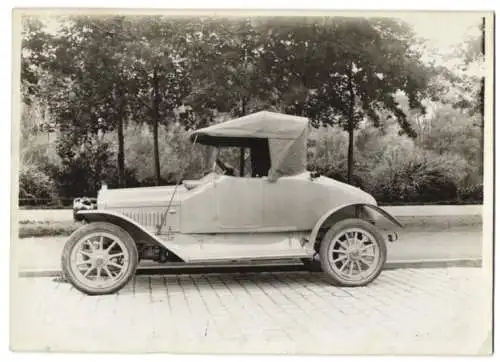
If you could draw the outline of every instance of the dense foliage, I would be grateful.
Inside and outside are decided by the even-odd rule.
[[[114,187],[171,184],[182,178],[198,178],[206,168],[204,152],[187,142],[187,132],[192,129],[264,109],[309,117],[313,129],[309,143],[309,168],[363,188],[385,203],[434,202],[480,202],[482,198],[482,115],[484,84],[481,77],[466,71],[482,61],[480,38],[471,38],[456,47],[453,65],[425,63],[421,54],[430,52],[404,22],[386,18],[297,17],[291,18],[238,18],[98,17],[80,17],[51,19],[60,27],[48,33],[43,20],[23,18],[21,77],[22,90],[20,199],[44,202],[86,195],[94,196],[103,181]]]

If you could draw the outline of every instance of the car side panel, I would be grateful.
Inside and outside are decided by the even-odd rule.
[[[215,233],[250,232],[260,230],[263,225],[263,186],[264,180],[255,178],[242,178],[225,176],[191,190],[182,201],[181,226],[180,233]]]
[[[259,178],[229,177],[218,179],[215,183],[217,205],[217,223],[221,229],[239,229],[243,230],[256,229],[260,228],[263,223],[263,188],[264,180]]]
[[[316,206],[325,196],[322,188],[304,179],[288,177],[283,177],[274,182],[265,182],[264,187],[264,205],[263,209],[264,217],[264,226],[268,228],[275,228],[283,230],[311,230],[317,220],[317,211]]]
[[[304,232],[270,233],[260,232],[262,233],[230,233],[208,234],[173,234],[167,238],[162,235],[164,246],[171,249],[186,262],[213,261],[234,260],[248,260],[310,257],[314,252],[305,247],[304,240],[309,234]]]
[[[219,231],[219,227],[217,221],[217,204],[215,182],[212,181],[197,187],[190,191],[182,201],[180,220],[180,233],[213,233]]]
[[[241,178],[224,176],[207,184],[196,188],[185,195],[181,206],[181,233],[222,233],[245,232],[283,232],[307,230],[312,230],[317,221],[329,210],[336,205],[343,204],[348,200],[353,200],[350,195],[330,184],[316,180],[312,180],[304,175],[299,175],[288,177],[281,177],[275,182],[271,182],[266,178]]]
[[[304,175],[296,175],[298,176],[283,177],[274,182],[266,182],[264,186],[264,226],[269,229],[275,228],[282,230],[311,230],[324,213],[332,209],[335,205],[342,204],[347,200],[351,200],[350,196],[345,194],[342,189],[336,189],[336,185],[326,184],[317,180],[312,180]]]

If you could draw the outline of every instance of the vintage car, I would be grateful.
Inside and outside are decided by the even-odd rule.
[[[206,146],[217,153],[211,171],[199,180],[186,180],[176,186],[112,189],[103,188],[98,192],[98,210],[81,211],[77,214],[87,222],[71,235],[65,245],[62,256],[62,267],[65,277],[78,289],[88,294],[104,294],[116,292],[126,284],[135,273],[139,260],[149,259],[159,262],[181,261],[185,263],[293,259],[312,265],[319,265],[333,285],[354,287],[365,285],[373,281],[381,272],[386,261],[386,239],[392,242],[393,231],[383,225],[402,225],[378,206],[373,196],[357,188],[306,170],[307,139],[309,127],[307,118],[263,111],[194,131],[190,136],[192,142]],[[232,148],[237,151],[238,167],[234,167],[221,157],[222,151]]]

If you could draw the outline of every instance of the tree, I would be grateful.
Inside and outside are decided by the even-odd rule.
[[[318,50],[317,59],[313,64],[317,82],[311,90],[312,95],[307,103],[314,105],[304,112],[309,113],[315,124],[340,124],[349,135],[348,148],[348,170],[347,181],[351,182],[353,178],[354,158],[354,132],[364,120],[370,120],[375,127],[379,127],[384,120],[380,117],[385,109],[398,121],[403,133],[414,138],[415,133],[395,98],[397,91],[403,91],[407,97],[411,108],[417,108],[424,112],[421,100],[425,94],[425,86],[427,82],[426,69],[419,59],[419,55],[411,46],[414,36],[405,24],[391,19],[367,19],[333,18],[327,19],[317,31],[320,35],[315,40],[325,45],[321,51],[319,45],[315,45]],[[319,25],[313,25],[316,29]]]
[[[267,108],[272,108],[276,105],[275,86],[280,81],[271,73],[266,65],[266,43],[269,37],[269,25],[265,22],[252,18],[236,18],[232,19],[208,18],[194,24],[186,35],[190,57],[192,61],[193,83],[193,91],[191,95],[186,101],[190,106],[194,115],[187,124],[187,128],[195,128],[204,126],[215,121],[215,115],[228,114],[234,117],[238,117]]]
[[[71,135],[74,143],[84,143],[97,136],[101,132],[116,130],[118,143],[117,165],[118,169],[118,186],[124,186],[125,173],[123,124],[133,117],[136,122],[146,122],[152,126],[154,138],[154,162],[157,185],[161,182],[158,139],[158,126],[165,124],[168,117],[173,117],[174,112],[189,91],[190,83],[183,56],[181,44],[176,33],[182,34],[182,24],[175,23],[163,17],[134,18],[116,17],[93,17],[79,16],[69,19],[63,26],[58,37],[51,42],[55,50],[53,58],[44,64],[53,76],[51,85],[52,93],[48,102],[55,117],[62,131]]]
[[[46,93],[44,86],[45,80],[50,76],[45,66],[47,62],[51,60],[53,56],[52,36],[46,32],[43,22],[36,18],[27,17],[23,17],[22,25],[21,44],[22,49],[21,56],[21,89],[22,99],[24,103],[29,105],[34,98],[39,98]]]
[[[161,185],[161,170],[159,148],[159,127],[172,122],[179,107],[183,105],[183,101],[191,89],[191,81],[186,54],[184,38],[183,38],[186,20],[173,20],[158,16],[143,18],[132,24],[134,30],[130,34],[128,46],[128,51],[130,52],[134,83],[132,87],[137,101],[132,103],[134,119],[139,122],[146,122],[151,125],[153,133],[153,154],[156,185]]]
[[[68,19],[57,38],[53,41],[56,56],[48,66],[55,77],[52,87],[52,94],[49,103],[62,131],[73,135],[73,143],[85,143],[92,139],[97,139],[100,133],[116,130],[118,147],[117,163],[118,175],[117,183],[119,187],[123,187],[125,182],[124,147],[123,126],[130,117],[130,101],[135,95],[129,92],[131,77],[126,44],[119,35],[129,31],[128,24],[124,17],[93,17],[80,16]]]
[[[412,108],[423,110],[420,100],[424,97],[427,80],[425,68],[419,59],[419,55],[411,46],[414,41],[413,34],[405,24],[389,19],[315,18],[301,18],[287,19],[265,18],[252,21],[245,19],[216,23],[208,21],[199,36],[198,59],[203,60],[202,74],[207,74],[197,100],[199,105],[195,109],[212,108],[239,116],[247,113],[249,100],[258,101],[252,110],[268,108],[309,117],[315,126],[322,124],[340,124],[348,133],[348,182],[352,181],[354,161],[354,133],[362,121],[370,119],[377,128],[383,121],[380,117],[384,110],[398,121],[404,133],[414,137],[415,133],[395,98],[398,89],[404,92]]]
[[[469,35],[462,41],[453,45],[451,52],[444,56],[435,50],[427,49],[436,63],[430,70],[431,76],[429,98],[425,102],[429,111],[427,117],[419,117],[406,110],[419,132],[418,143],[424,148],[434,150],[439,153],[450,151],[465,158],[471,167],[471,178],[477,181],[477,176],[482,177],[483,152],[484,112],[484,18],[477,22],[477,27],[471,27],[468,31]]]
[[[74,97],[61,99],[56,110],[62,105],[62,109],[57,113],[65,128],[70,127],[70,131],[82,135],[85,141],[89,134],[95,136],[100,132],[116,130],[118,143],[118,155],[117,159],[118,177],[118,186],[124,187],[125,175],[123,127],[130,114],[129,98],[133,97],[128,91],[130,80],[130,72],[127,61],[126,45],[118,35],[129,31],[124,17],[105,17],[101,18],[87,17],[75,17],[63,31],[63,35],[58,42],[59,48],[57,67],[72,80],[71,86]],[[73,114],[76,107],[84,110],[77,115]],[[73,64],[64,64],[68,60]]]

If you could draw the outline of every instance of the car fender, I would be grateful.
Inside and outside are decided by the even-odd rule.
[[[152,233],[132,219],[122,214],[110,211],[96,210],[83,210],[76,213],[87,222],[107,222],[119,226],[128,232],[136,242],[141,241],[151,242],[167,249],[170,253],[174,254],[182,260],[184,259],[179,256],[183,254],[176,246],[168,242],[168,235],[164,235],[166,239]]]
[[[355,204],[343,204],[331,209],[322,216],[315,225],[310,234],[308,240],[314,242],[310,245],[314,246],[314,243],[316,241],[318,234],[320,230],[327,220],[335,215],[343,212],[350,208],[354,210],[360,208],[365,209],[369,209],[381,215],[386,219],[392,223],[402,228],[403,228],[403,225],[391,215],[389,213],[377,206],[372,204],[357,203]],[[356,213],[351,216],[356,218]]]

